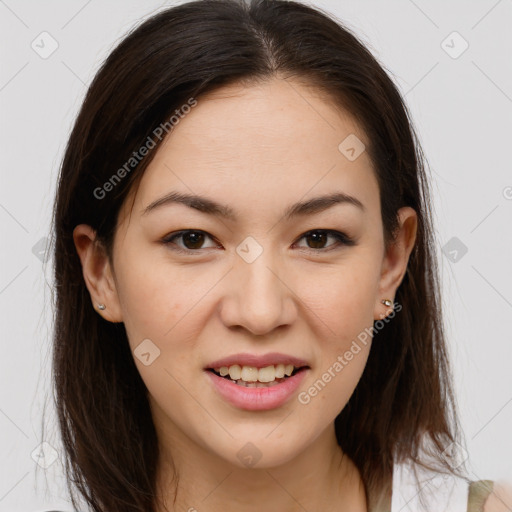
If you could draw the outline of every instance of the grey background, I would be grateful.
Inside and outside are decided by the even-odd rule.
[[[446,320],[460,411],[474,478],[512,479],[512,379],[510,369],[512,357],[512,271],[512,164],[510,154],[512,127],[512,0],[458,1],[395,0],[387,2],[318,0],[312,4],[328,10],[354,30],[391,74],[405,96],[431,167]],[[51,444],[59,455],[58,436],[41,439],[41,416],[45,398],[49,400],[51,315],[51,260],[46,270],[42,263],[58,169],[71,125],[90,80],[113,45],[134,25],[160,8],[180,2],[71,0],[39,2],[0,0],[0,87],[1,129],[0,220],[1,237],[0,256],[0,329],[2,353],[0,360],[0,511],[37,511],[54,508],[68,510],[59,459],[44,470],[31,456],[43,440]],[[44,60],[31,46],[33,41],[41,47],[41,32],[46,31],[59,43],[56,51]],[[463,41],[452,32],[457,31],[470,46],[461,54]],[[47,448],[43,459],[50,463],[53,451]],[[51,39],[44,39],[48,51]],[[48,426],[55,429],[54,419]]]

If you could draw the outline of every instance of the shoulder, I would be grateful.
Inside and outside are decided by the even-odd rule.
[[[512,485],[509,483],[487,480],[478,480],[470,483],[468,491],[468,512],[509,512],[512,508]]]
[[[508,481],[488,480],[472,480],[434,472],[413,464],[399,464],[394,465],[391,512],[403,511],[427,512],[438,510],[473,512],[512,512],[512,482]]]
[[[391,512],[403,511],[425,512],[440,511],[466,511],[468,500],[468,480],[450,475],[440,473],[415,464],[407,463],[394,466]]]

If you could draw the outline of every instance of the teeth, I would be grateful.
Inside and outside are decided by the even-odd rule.
[[[283,364],[278,364],[275,369],[275,374],[276,378],[283,378],[285,373],[285,368]]]
[[[276,370],[274,366],[267,366],[267,367],[259,369],[258,372],[258,381],[264,383],[272,382],[275,380],[276,376]]]
[[[259,372],[257,368],[248,366],[243,366],[241,370],[241,377],[240,375],[241,380],[243,380],[247,382],[253,382],[257,381],[259,376]]]
[[[277,379],[281,379],[292,374],[295,367],[291,364],[285,365],[281,364],[268,366],[260,369],[252,366],[241,366],[237,364],[227,367],[214,368],[214,371],[224,377],[228,375],[232,380],[236,381],[240,380],[246,382],[257,383],[255,382],[268,383],[275,381]]]
[[[267,387],[271,387],[279,384],[280,381],[273,381],[269,383],[253,382],[247,382],[240,380],[236,381],[231,381],[233,382],[240,386],[245,387],[258,388]]]
[[[233,365],[229,367],[228,371],[229,375],[232,380],[237,380],[241,378],[241,367],[238,365]]]

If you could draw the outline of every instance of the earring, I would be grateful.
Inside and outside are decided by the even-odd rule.
[[[385,299],[381,300],[381,303],[388,307],[392,306],[393,304],[392,300],[388,299]]]
[[[103,304],[98,304],[97,306],[99,310],[105,310],[106,308],[107,307]]]

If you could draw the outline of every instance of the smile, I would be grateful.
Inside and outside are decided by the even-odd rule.
[[[282,372],[282,368],[267,367],[259,369],[234,365],[226,373],[226,367],[215,369],[210,369],[205,372],[218,395],[237,408],[252,411],[275,409],[285,404],[294,394],[308,371],[309,367],[294,368],[288,369],[289,376],[285,373],[283,377],[276,377],[277,372]],[[254,379],[255,374],[254,370],[260,371],[264,371],[263,378],[273,378],[264,382]],[[240,377],[245,376],[235,380],[231,378],[231,370],[234,366],[233,376],[237,376],[236,372],[240,372]],[[245,368],[249,368],[243,375],[242,372]],[[220,370],[227,375],[222,377]]]
[[[253,366],[235,364],[230,366],[223,366],[212,370],[218,375],[229,379],[240,384],[245,384],[271,383],[281,381],[297,372],[300,368],[290,364],[285,365],[283,364],[271,365],[261,368]]]

